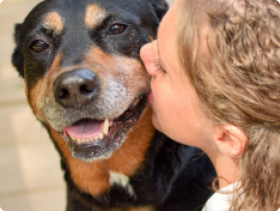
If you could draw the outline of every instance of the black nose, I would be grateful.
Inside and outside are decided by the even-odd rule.
[[[84,105],[89,104],[94,98],[97,95],[99,84],[96,74],[86,69],[81,69],[73,71],[62,73],[55,81],[53,86],[54,94],[56,102],[63,106],[65,108],[79,108]]]

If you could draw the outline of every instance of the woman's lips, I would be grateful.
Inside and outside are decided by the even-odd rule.
[[[149,100],[152,104],[154,101],[153,93],[151,92],[149,92],[148,97]]]

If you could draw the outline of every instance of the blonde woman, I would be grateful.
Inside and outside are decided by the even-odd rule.
[[[275,0],[177,0],[163,19],[158,32],[158,39],[143,47],[140,55],[151,77],[151,91],[149,98],[153,108],[153,123],[156,128],[175,140],[182,143],[198,147],[205,151],[215,166],[219,182],[219,189],[208,201],[204,207],[203,211],[224,211],[228,210],[259,211],[276,211],[280,206],[280,4]]]

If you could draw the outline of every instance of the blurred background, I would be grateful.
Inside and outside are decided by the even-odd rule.
[[[4,0],[0,5],[0,207],[5,211],[61,211],[65,210],[66,202],[66,189],[63,178],[63,173],[60,168],[60,159],[56,151],[45,130],[36,119],[28,105],[24,93],[24,85],[23,81],[12,66],[10,60],[14,48],[13,33],[14,24],[22,22],[24,18],[28,13],[40,0]],[[170,6],[175,0],[168,0]]]

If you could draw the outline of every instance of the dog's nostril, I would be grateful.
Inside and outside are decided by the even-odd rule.
[[[81,94],[85,94],[85,95],[90,93],[94,90],[94,86],[92,85],[95,83],[90,83],[92,84],[85,84],[80,87],[80,92]]]
[[[65,89],[61,89],[59,93],[58,92],[57,97],[62,98],[67,98],[69,96],[69,92]]]

